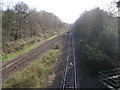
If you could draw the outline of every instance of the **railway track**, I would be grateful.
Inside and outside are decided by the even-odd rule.
[[[64,73],[63,78],[61,84],[61,88],[63,89],[67,88],[70,89],[68,88],[72,89],[76,89],[77,87],[77,80],[76,76],[77,78],[76,73],[76,68],[75,53],[75,48],[74,50],[75,46],[74,48],[74,42],[72,34],[69,34],[69,42],[68,53],[67,62]]]
[[[30,51],[23,56],[18,57],[10,61],[6,64],[4,65],[0,71],[2,71],[2,76],[3,82],[4,82],[9,74],[15,71],[20,68],[20,67],[25,66],[31,61],[35,59],[36,59],[45,52],[45,51],[54,46],[53,44],[57,42],[58,44],[58,41],[62,38],[60,37],[64,34],[62,34],[57,37],[53,39],[46,42],[40,46]]]

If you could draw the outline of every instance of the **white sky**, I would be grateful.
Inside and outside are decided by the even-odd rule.
[[[107,5],[108,4],[112,1],[117,1],[115,0],[7,0],[10,1],[22,1],[29,5],[30,8],[33,7],[31,8],[35,7],[38,11],[40,10],[44,10],[48,12],[51,12],[58,16],[62,21],[69,23],[74,23],[74,22],[80,15],[80,14],[86,10],[89,10],[98,6],[101,8],[105,8]]]

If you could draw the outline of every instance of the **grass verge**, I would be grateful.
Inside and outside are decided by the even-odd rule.
[[[25,41],[24,40],[23,41],[21,40],[21,42],[24,42],[24,44],[23,45],[20,44],[19,46],[18,42],[15,43],[15,45],[12,45],[10,44],[10,45],[8,45],[8,47],[6,47],[5,49],[8,49],[9,52],[11,53],[7,53],[1,56],[0,58],[0,61],[5,62],[5,61],[8,61],[11,60],[17,56],[21,54],[27,53],[29,51],[37,46],[31,45],[29,44],[29,45],[27,43],[28,43],[28,41],[27,40]],[[59,34],[52,36],[49,38],[48,39],[44,39],[44,40],[50,40],[65,32],[60,32]],[[38,38],[37,39],[35,38],[33,40],[30,41],[29,42],[33,42],[34,41],[34,42],[37,42],[38,41],[39,42],[39,39]],[[16,47],[18,47],[16,48]],[[19,41],[20,42],[20,41]],[[27,41],[27,42],[26,42]],[[41,42],[41,41],[40,41]],[[17,43],[17,44],[16,44]],[[26,44],[26,45],[25,44]],[[10,45],[11,45],[11,46]],[[14,50],[15,49],[15,50]],[[17,49],[17,50],[16,50]]]
[[[50,74],[51,75],[53,70],[52,70],[54,66],[55,62],[59,61],[58,60],[58,58],[60,54],[60,49],[55,49],[51,50],[44,54],[41,58],[37,59],[38,60],[32,63],[26,68],[21,71],[18,72],[13,75],[10,75],[7,81],[3,84],[3,88],[41,88],[44,84],[48,82],[48,78]]]
[[[25,47],[21,50],[16,52],[9,53],[11,54],[6,54],[1,57],[0,56],[0,61],[2,61],[2,62],[10,60],[21,54],[26,53],[32,49],[36,47],[32,45],[30,45],[26,46],[28,45],[24,46]]]
[[[65,32],[62,32],[49,38],[46,40],[50,40],[54,38],[63,33]]]

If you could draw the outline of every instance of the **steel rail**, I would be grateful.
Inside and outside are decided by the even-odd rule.
[[[65,84],[67,76],[68,66],[68,62],[65,69],[65,76],[64,74],[63,85],[62,87],[64,90],[65,86],[66,82]],[[68,52],[67,63],[69,59],[69,56],[70,52],[69,54],[70,48],[70,36],[69,39],[69,45]]]
[[[66,74],[68,74],[68,69],[69,63],[68,62],[71,58],[69,57],[72,56],[73,58],[73,68],[72,72],[74,73],[72,77],[70,77],[74,79],[73,84],[74,82],[74,86],[72,85],[74,88],[75,90],[77,87],[77,78],[76,67],[76,63],[75,59],[76,61],[75,54],[75,50],[74,46],[75,48],[74,41],[72,34],[71,37],[69,34],[69,44],[68,51],[67,62],[65,69],[64,75],[63,76],[62,89],[64,90],[66,88],[70,88],[66,86],[69,82],[70,84],[69,79],[67,82],[67,78],[70,76]],[[73,53],[70,53],[70,49],[72,52]],[[69,46],[71,46],[70,43],[72,44],[72,47]]]
[[[76,67],[76,63],[75,52],[75,48],[73,36],[72,37],[73,49],[74,62],[74,68],[75,78],[74,76],[75,80],[75,88],[77,88],[77,80]]]

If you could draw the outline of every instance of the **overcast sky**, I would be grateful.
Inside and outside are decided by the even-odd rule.
[[[62,21],[69,23],[74,23],[74,22],[80,15],[80,14],[86,10],[90,10],[91,9],[99,6],[101,8],[105,8],[107,5],[108,4],[112,1],[118,1],[116,0],[4,0],[7,1],[16,1],[14,2],[22,1],[29,5],[30,9],[31,7],[33,8],[35,7],[38,11],[43,10],[48,11],[46,12],[51,12],[58,16]]]

